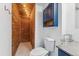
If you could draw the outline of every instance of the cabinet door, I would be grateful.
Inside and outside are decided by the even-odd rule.
[[[69,54],[60,49],[58,49],[58,56],[71,56]]]

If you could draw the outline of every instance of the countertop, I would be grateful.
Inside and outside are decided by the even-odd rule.
[[[59,45],[57,45],[57,49],[58,48],[71,55],[72,56],[79,56],[79,42],[75,41],[71,41],[73,42],[64,42]]]

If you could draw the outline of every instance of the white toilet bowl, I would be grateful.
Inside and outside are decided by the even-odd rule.
[[[36,47],[38,48],[33,49],[30,54],[30,56],[48,56],[48,51],[41,47]]]
[[[46,38],[44,41],[44,48],[40,47],[35,48],[31,51],[30,56],[45,56],[49,55],[51,56],[55,49],[55,43],[54,39]],[[51,53],[52,54],[50,54],[50,53]]]

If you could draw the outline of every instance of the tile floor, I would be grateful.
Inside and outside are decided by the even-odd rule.
[[[30,43],[31,42],[24,42],[20,43],[16,53],[15,56],[29,56],[31,49],[32,51],[32,47]]]

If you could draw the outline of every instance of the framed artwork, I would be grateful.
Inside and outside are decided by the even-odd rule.
[[[43,13],[43,27],[58,27],[58,3],[51,3],[49,4],[48,5],[44,10]]]

